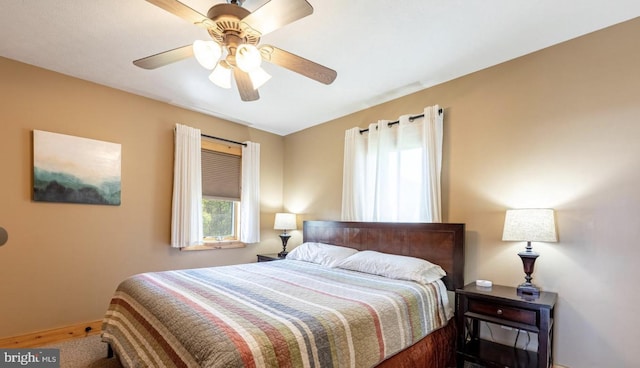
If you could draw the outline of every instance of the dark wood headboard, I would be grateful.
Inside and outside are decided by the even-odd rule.
[[[360,250],[373,250],[386,253],[403,255],[424,259],[441,266],[447,274],[443,280],[449,291],[464,287],[464,224],[436,223],[396,223],[362,222],[318,221],[304,221],[303,228],[303,242],[320,242],[354,248]]]

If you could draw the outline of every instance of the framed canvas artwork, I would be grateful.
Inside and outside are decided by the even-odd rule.
[[[121,145],[114,143],[43,131],[33,130],[33,150],[34,168],[33,197],[34,201],[115,205],[121,205]]]

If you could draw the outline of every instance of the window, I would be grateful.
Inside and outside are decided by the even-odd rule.
[[[441,222],[440,183],[442,152],[442,117],[437,106],[425,108],[423,115],[414,116],[404,115],[396,122],[381,121],[371,125],[364,136],[358,127],[345,131],[342,212],[342,221],[421,222]]]
[[[171,247],[183,249],[207,249],[228,247],[233,241],[237,247],[260,242],[260,143],[247,141],[240,147],[231,147],[210,142],[203,142],[200,130],[176,123],[171,226]],[[202,206],[203,192],[206,199],[220,200],[238,202],[234,207],[233,226],[236,234],[226,242],[215,240],[213,246],[201,246],[205,241],[203,231],[203,215]],[[234,168],[233,175],[225,170],[229,168]],[[230,165],[220,164],[228,161],[236,163]],[[221,189],[229,189],[230,191],[216,192]],[[205,159],[201,159],[204,151]],[[203,174],[203,166],[207,168]],[[208,192],[210,187],[214,192]],[[213,181],[214,185],[209,186]]]
[[[243,246],[239,241],[240,217],[241,173],[241,147],[233,147],[202,140],[201,144],[202,188],[203,192],[202,209],[204,243],[206,247],[223,248]]]
[[[386,199],[380,203],[386,203],[384,209],[387,220],[393,219],[399,221],[420,221],[421,201],[416,199],[420,199],[423,187],[422,181],[423,179],[422,168],[426,165],[423,164],[424,150],[422,147],[414,148],[411,147],[407,148],[398,148],[388,152],[386,164],[386,173],[380,180],[385,182],[380,184],[382,188],[385,188]]]
[[[224,200],[208,197],[203,197],[202,205],[203,209],[203,232],[205,241],[213,241],[238,240],[238,227],[237,223],[239,218],[239,201]]]

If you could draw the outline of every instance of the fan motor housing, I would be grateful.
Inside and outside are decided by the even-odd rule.
[[[251,13],[246,9],[234,4],[223,4],[215,5],[209,9],[207,16],[214,24],[207,26],[208,32],[213,39],[222,45],[226,44],[225,37],[228,33],[236,35],[242,39],[244,43],[256,45],[260,42],[260,33],[241,21],[243,19]]]

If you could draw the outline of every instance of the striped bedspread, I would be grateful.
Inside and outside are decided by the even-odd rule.
[[[109,342],[125,367],[371,367],[424,337],[432,331],[444,326],[452,315],[444,285],[439,281],[426,286],[416,283],[326,267],[299,261],[281,260],[279,261],[220,267],[140,274],[127,279],[120,284],[112,299],[103,323],[103,341]]]

